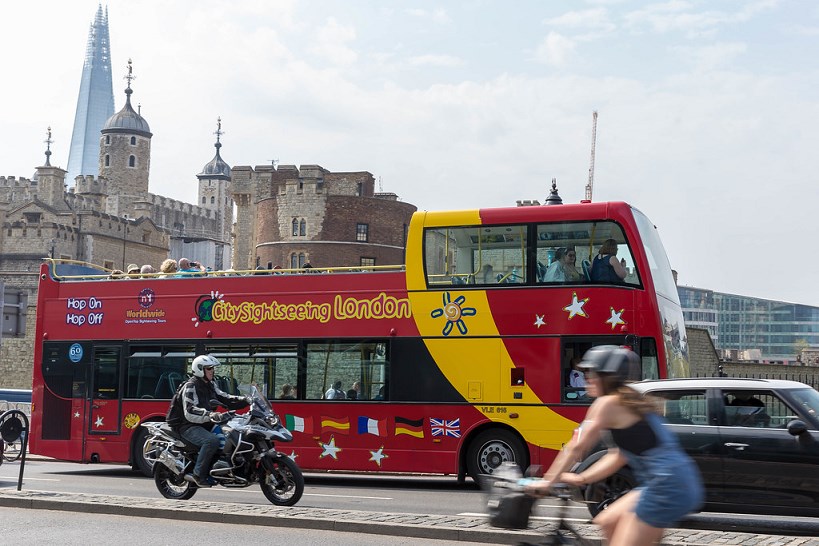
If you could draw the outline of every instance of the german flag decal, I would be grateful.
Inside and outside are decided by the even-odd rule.
[[[419,438],[424,438],[423,424],[424,420],[423,418],[414,420],[396,416],[395,419],[395,430],[394,434],[397,435],[405,434]]]

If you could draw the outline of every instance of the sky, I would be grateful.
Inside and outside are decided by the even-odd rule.
[[[589,179],[593,111],[598,112],[593,201],[626,201],[643,211],[658,228],[680,284],[730,293],[819,306],[817,234],[817,165],[819,102],[819,3],[808,0],[677,0],[650,2],[619,0],[463,0],[459,1],[299,0],[110,0],[108,4],[116,112],[123,106],[127,59],[134,60],[133,100],[153,130],[150,191],[187,202],[197,201],[197,174],[213,156],[217,117],[222,119],[221,155],[230,166],[318,164],[331,171],[369,171],[376,177],[376,191],[392,192],[424,211],[514,206],[517,200],[545,200],[554,177],[564,203],[580,202]],[[66,168],[88,30],[98,7],[97,0],[33,0],[5,5],[0,23],[4,51],[0,58],[0,176],[30,177],[44,161],[46,129],[52,127],[52,164]]]

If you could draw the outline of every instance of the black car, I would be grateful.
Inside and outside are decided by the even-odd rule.
[[[632,385],[637,390],[657,398],[660,409],[686,451],[698,463],[706,488],[706,510],[819,517],[819,392],[802,383],[782,380],[721,378],[698,378],[638,382]],[[584,489],[593,516],[635,485],[634,477],[627,466],[614,475]],[[605,454],[605,446],[600,446],[579,465],[581,471]]]

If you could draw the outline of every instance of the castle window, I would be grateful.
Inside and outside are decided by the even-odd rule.
[[[356,241],[361,242],[368,242],[368,224],[362,224],[358,223],[356,229]]]
[[[106,154],[104,160],[104,165],[105,167],[109,167],[110,165],[110,155],[108,154]]]
[[[211,196],[211,204],[215,204],[215,196]]]
[[[317,193],[321,193],[323,190],[324,183],[324,179],[318,179],[316,183],[316,189]]]
[[[130,155],[132,156],[129,156],[129,167],[135,167],[135,159],[136,159],[134,155]]]
[[[202,203],[203,205],[206,204],[206,198],[204,195],[202,198]]]
[[[23,337],[26,333],[25,329],[26,325],[26,320],[20,320],[21,316],[28,306],[28,294],[15,290],[9,290],[4,293],[2,308],[3,313],[2,332],[2,337],[16,336]]]
[[[298,232],[299,224],[298,219],[294,218],[292,221],[292,235],[294,236],[298,236]]]
[[[361,257],[360,260],[360,265],[363,267],[371,267],[375,266],[376,262],[376,259],[371,257]]]
[[[299,267],[298,264],[298,256],[296,253],[292,253],[290,257],[290,269],[296,269]]]
[[[298,257],[299,257],[299,263],[298,267],[300,268],[303,267],[306,262],[306,257],[304,253],[300,253]]]
[[[356,195],[358,196],[362,196],[363,188],[363,184],[362,182],[358,182],[356,186]]]
[[[111,270],[115,269],[114,268],[114,265],[112,261],[106,260],[105,259],[103,267],[106,269]]]
[[[148,231],[143,231],[142,238],[142,242],[145,243],[149,243],[150,241],[150,232]]]
[[[131,136],[130,140],[130,144],[132,145],[136,145],[136,138],[135,136]]]
[[[38,212],[27,212],[23,214],[25,219],[28,224],[39,224],[41,221],[42,213]]]
[[[303,180],[300,179],[298,185],[298,193],[299,193],[303,192],[303,188],[304,184]]]
[[[105,143],[106,145],[110,144],[110,135],[106,135],[105,139]]]
[[[302,236],[306,236],[306,221],[303,219],[301,219],[299,227],[299,235]]]

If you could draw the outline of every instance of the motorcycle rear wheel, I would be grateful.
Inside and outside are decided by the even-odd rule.
[[[272,503],[279,506],[293,506],[299,501],[303,494],[304,488],[304,477],[298,466],[289,458],[284,456],[272,460],[266,463],[265,472],[260,481],[260,486],[265,497]]]
[[[180,500],[187,500],[195,495],[197,488],[184,479],[183,475],[176,475],[162,463],[156,462],[153,469],[155,483],[162,496],[169,499]]]

